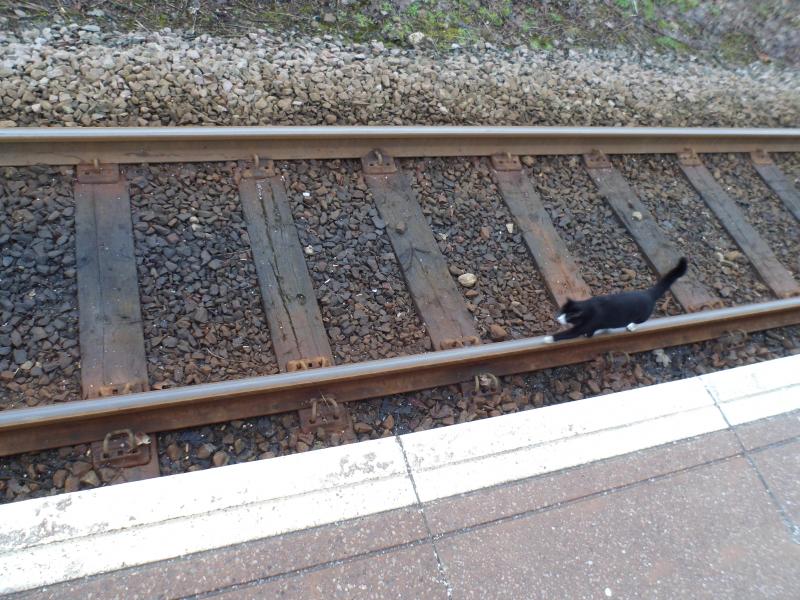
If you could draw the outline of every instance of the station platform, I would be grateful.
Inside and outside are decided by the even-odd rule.
[[[0,506],[0,592],[15,598],[243,598],[412,599],[800,598],[800,359],[799,355],[716,373],[465,424],[277,458]]]

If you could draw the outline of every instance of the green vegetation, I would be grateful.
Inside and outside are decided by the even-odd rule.
[[[355,21],[357,25],[360,29],[366,29],[370,27],[371,22],[369,18],[363,13],[359,13],[354,16]]]
[[[744,33],[734,32],[736,33],[729,33],[724,35],[719,46],[719,51],[722,58],[730,62],[750,62],[756,58],[756,46],[751,36]]]
[[[88,3],[75,0],[31,0],[23,3],[0,0],[0,28],[53,24],[53,16],[58,15],[66,21],[93,22],[107,28],[126,30],[158,30],[167,27],[196,35],[206,33],[223,36],[237,36],[257,28],[310,35],[332,34],[347,41],[362,42],[377,39],[388,45],[408,47],[410,34],[420,31],[434,48],[445,49],[453,43],[468,44],[482,40],[509,47],[525,44],[537,50],[579,46],[609,48],[619,45],[658,49],[664,52],[710,54],[731,62],[747,62],[755,59],[756,35],[725,29],[710,40],[708,30],[683,14],[701,5],[699,0],[610,0],[592,3],[572,0],[551,0],[545,3],[526,0],[380,0],[325,0],[319,3],[308,0],[179,0]],[[781,0],[763,0],[755,3],[752,12],[754,19],[765,19]],[[705,19],[715,19],[721,13],[717,2],[709,3]]]
[[[545,37],[537,37],[535,36],[529,39],[529,46],[534,49],[541,50],[550,50],[554,47],[552,41]]]
[[[650,21],[657,19],[658,8],[667,9],[676,9],[684,12],[695,8],[700,5],[700,0],[615,0],[616,6],[626,13],[632,15],[637,14]]]
[[[665,48],[671,49],[676,52],[684,52],[689,50],[689,47],[685,44],[674,38],[667,36],[660,36],[656,38],[656,43]]]
[[[484,6],[480,6],[478,9],[478,14],[480,18],[492,25],[499,27],[503,24],[503,18],[499,13],[492,10]]]

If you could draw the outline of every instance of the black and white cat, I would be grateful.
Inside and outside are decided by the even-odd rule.
[[[584,335],[591,338],[596,332],[626,327],[630,332],[649,318],[653,311],[656,302],[687,270],[687,258],[681,258],[676,266],[653,286],[645,290],[624,292],[617,294],[598,296],[582,301],[567,300],[556,320],[563,325],[571,324],[573,328],[544,338],[545,343],[575,338]]]

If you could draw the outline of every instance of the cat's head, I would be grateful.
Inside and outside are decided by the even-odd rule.
[[[583,309],[580,302],[569,299],[568,298],[567,301],[563,304],[557,317],[557,321],[562,325],[573,324],[579,319],[583,311]]]

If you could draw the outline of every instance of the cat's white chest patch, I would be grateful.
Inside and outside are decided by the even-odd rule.
[[[557,320],[560,324],[564,325],[568,324],[566,316],[566,314],[562,313],[557,316]]]

